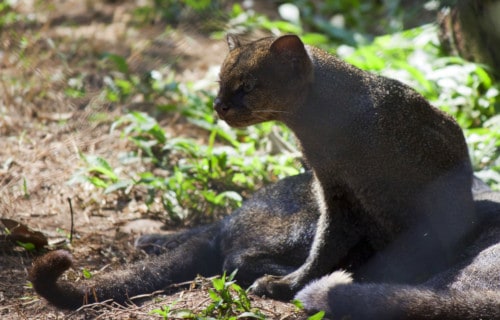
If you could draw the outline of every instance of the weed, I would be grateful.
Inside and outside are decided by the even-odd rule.
[[[185,309],[174,309],[175,304],[176,306],[177,301],[167,306],[164,306],[160,309],[155,309],[150,312],[152,314],[156,314],[163,317],[165,320],[170,319],[200,319],[200,317],[197,317],[191,310]]]
[[[68,82],[68,86],[64,91],[65,95],[71,98],[80,98],[85,97],[86,93],[85,88],[83,84],[83,76],[77,76],[79,77],[75,77],[68,79],[67,84]]]
[[[212,280],[213,290],[209,290],[209,295],[212,301],[212,302],[203,312],[204,315],[211,316],[215,316],[219,319],[235,319],[235,315],[239,318],[245,317],[249,317],[257,319],[264,319],[264,315],[258,310],[252,308],[251,303],[247,295],[247,291],[243,290],[234,280],[237,270],[234,270],[226,279],[226,273],[224,272],[221,278],[216,278]]]
[[[26,242],[16,241],[16,244],[23,248],[27,251],[30,252],[34,252],[36,250],[36,246],[32,243],[30,242]]]
[[[29,199],[30,197],[29,189],[28,188],[27,181],[25,177],[23,177],[23,183],[22,188],[23,192],[23,196],[25,199]]]
[[[82,271],[82,273],[85,279],[91,279],[93,276],[91,272],[87,269],[84,268]]]
[[[10,1],[0,1],[0,32],[1,32],[3,28],[11,25],[16,22],[20,20],[22,16],[16,13],[13,9],[10,3]]]
[[[209,289],[209,295],[211,302],[201,311],[197,313],[189,310],[173,310],[175,303],[171,304],[170,306],[166,306],[161,309],[156,309],[151,312],[161,315],[166,319],[176,318],[191,319],[212,319],[229,320],[245,318],[260,319],[266,319],[260,310],[251,306],[251,302],[248,296],[248,292],[240,287],[234,279],[237,269],[228,276],[224,273],[221,277],[212,279],[212,289]]]
[[[67,231],[61,228],[56,228],[56,232],[61,236],[67,239],[71,238],[70,237],[70,233]]]
[[[307,320],[322,320],[324,317],[325,313],[324,311],[320,311],[308,317]],[[299,300],[292,300],[291,303],[295,305],[295,307],[299,310],[303,310],[304,308],[302,302]]]
[[[105,159],[101,157],[88,155],[89,156],[84,155],[83,153],[79,153],[81,159],[85,162],[86,166],[75,173],[72,178],[68,183],[78,183],[87,182],[99,188],[107,188],[118,182],[118,177],[115,173],[113,168],[110,165]]]
[[[150,312],[161,316],[165,319],[213,319],[224,320],[247,319],[266,319],[266,316],[258,309],[253,306],[247,292],[251,289],[244,290],[234,280],[237,270],[235,270],[228,277],[224,271],[223,276],[212,279],[211,283],[212,287],[208,291],[210,299],[210,303],[202,310],[198,312],[186,309],[175,309],[176,302],[158,309],[153,310]],[[321,320],[324,316],[324,311],[320,311],[306,319],[310,320]],[[304,308],[299,300],[295,300],[291,302],[297,307],[297,310],[301,310]]]

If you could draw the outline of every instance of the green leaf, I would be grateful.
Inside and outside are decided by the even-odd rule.
[[[217,294],[218,293],[212,290],[209,290],[208,292],[211,299],[215,302],[219,302],[221,299],[219,295]]]
[[[128,64],[126,60],[123,56],[118,55],[109,53],[105,53],[102,58],[112,61],[120,72],[124,74],[129,74],[129,69]]]
[[[118,178],[115,173],[111,170],[108,170],[107,168],[96,166],[88,168],[88,172],[93,173],[99,173],[103,175],[113,181],[117,181],[118,179]]]
[[[16,241],[16,244],[20,246],[26,250],[30,252],[34,251],[36,250],[36,246],[32,243],[30,242],[26,242]]]
[[[174,310],[169,312],[167,319],[191,319],[195,318],[195,314],[191,310],[187,309],[180,309],[178,310]]]
[[[240,4],[236,3],[237,4],[233,4],[232,9],[232,14],[233,16],[237,16],[243,13],[244,13],[244,11]]]
[[[324,311],[320,311],[315,314],[308,317],[307,320],[322,320],[324,317],[325,313]]]
[[[238,269],[234,269],[236,270],[233,270],[227,279],[227,281],[233,281],[238,271]],[[225,276],[225,273],[224,274]]]
[[[87,157],[83,159],[89,164],[89,168],[86,170],[91,173],[93,172],[102,174],[114,182],[118,180],[118,178],[114,172],[114,170],[104,158],[96,156],[87,156]]]
[[[223,279],[219,278],[216,278],[212,280],[212,284],[214,288],[218,291],[222,291],[224,289],[225,281]]]
[[[307,33],[301,36],[301,40],[306,44],[314,46],[318,46],[323,45],[328,43],[328,37],[323,34],[319,33]]]
[[[82,271],[82,273],[84,277],[84,278],[89,279],[93,278],[92,277],[92,273],[88,270],[84,268]]]
[[[119,190],[125,189],[135,184],[133,180],[120,180],[106,187],[106,188],[104,191],[104,193],[111,193],[116,191]]]
[[[241,203],[243,199],[239,193],[232,191],[226,191],[221,193],[216,196],[213,202],[216,204],[222,203],[222,200],[225,199],[229,199],[234,201],[238,203]]]
[[[276,29],[282,32],[283,33],[288,33],[301,34],[303,29],[299,26],[289,22],[283,21],[268,21],[268,20],[262,22],[261,26],[266,29],[271,30]]]
[[[299,310],[303,310],[304,308],[304,307],[301,301],[297,299],[295,299],[291,301],[293,305],[299,309]]]
[[[88,182],[89,182],[96,187],[101,188],[106,188],[108,187],[108,183],[101,179],[97,177],[87,177]]]
[[[484,85],[486,89],[490,88],[492,85],[492,79],[488,73],[481,67],[477,65],[475,71],[478,76],[480,79],[480,80]]]
[[[199,11],[203,10],[209,7],[211,2],[211,0],[183,0],[185,1],[187,5],[196,10]]]

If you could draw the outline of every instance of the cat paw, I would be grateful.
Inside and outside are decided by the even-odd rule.
[[[344,271],[335,271],[334,273],[312,281],[299,291],[295,297],[296,300],[299,300],[307,313],[312,314],[322,310],[330,317],[332,315],[336,313],[337,316],[331,318],[338,319],[343,319],[345,318],[339,315],[339,310],[344,308],[345,306],[355,303],[353,297],[360,296],[355,294],[350,294],[349,287],[352,283],[352,275]],[[339,287],[341,291],[337,292],[333,289],[338,289]],[[345,292],[349,294],[342,294]],[[365,319],[371,319],[369,317]]]
[[[350,273],[343,271],[337,271],[333,273],[312,281],[299,291],[295,297],[295,299],[301,301],[306,311],[311,314],[322,310],[328,312],[329,315],[333,312],[330,311],[331,307],[329,297],[334,287],[350,285],[353,281],[352,276]]]
[[[297,290],[293,284],[291,280],[286,277],[274,276],[270,275],[266,275],[256,280],[251,287],[252,293],[259,296],[263,296],[279,300],[288,301],[292,299]]]

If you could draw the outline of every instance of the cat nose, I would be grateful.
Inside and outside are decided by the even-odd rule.
[[[213,106],[216,112],[221,116],[225,114],[229,109],[229,107],[223,103],[221,99],[217,97],[214,101]]]

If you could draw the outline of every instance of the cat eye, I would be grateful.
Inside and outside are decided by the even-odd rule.
[[[249,92],[253,89],[254,85],[251,83],[244,83],[243,86],[243,90],[248,93]]]
[[[245,81],[244,83],[243,81],[242,88],[245,93],[247,93],[253,90],[255,85],[255,82],[253,81]]]

